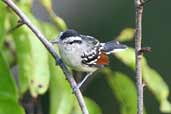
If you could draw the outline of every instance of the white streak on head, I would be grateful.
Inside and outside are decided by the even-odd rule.
[[[69,39],[78,40],[82,40],[81,37],[76,36],[74,37],[69,37]]]
[[[73,42],[75,40],[80,40],[81,41],[82,40],[81,37],[75,36],[76,37],[72,36],[74,37],[68,37],[63,40],[64,43],[69,42]]]

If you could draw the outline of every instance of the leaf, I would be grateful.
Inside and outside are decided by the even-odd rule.
[[[130,28],[127,28],[123,29],[117,38],[117,40],[122,42],[127,41],[129,41],[133,39],[134,38],[135,30],[136,29]]]
[[[54,10],[53,12],[52,1],[50,0],[42,0],[40,1],[42,5],[47,11],[51,20],[55,26],[56,28],[57,29],[59,30],[57,31],[63,31],[67,29],[67,25],[63,19],[55,14]]]
[[[52,0],[42,0],[40,1],[43,6],[47,9],[49,10],[53,10],[52,5]]]
[[[63,31],[67,29],[68,28],[66,23],[65,22],[61,17],[57,16],[53,17],[52,18],[52,19],[55,24],[55,26]]]
[[[20,104],[12,100],[5,97],[0,96],[0,114],[25,114],[24,109],[19,105]]]
[[[0,80],[1,84],[0,89],[0,96],[8,97],[13,100],[16,101],[17,101],[18,96],[17,92],[17,88],[14,80],[12,74],[11,76],[10,70],[5,59],[3,54],[2,53],[1,51],[0,53]]]
[[[149,66],[145,58],[143,56],[142,61],[142,65],[143,79],[145,82],[147,86],[152,92],[158,101],[159,101],[160,105],[160,110],[163,112],[171,112],[171,105],[169,101],[168,102],[169,90],[168,85],[166,83],[163,79],[161,75],[155,70]],[[135,70],[135,51],[131,48],[130,48],[125,51],[118,53],[115,54],[115,56],[119,59],[126,65],[134,70]],[[160,87],[159,85],[160,83]]]
[[[28,38],[31,46],[31,50],[32,68],[32,73],[29,77],[29,83],[30,91],[33,97],[37,97],[40,94],[44,94],[47,90],[49,86],[50,75],[49,70],[48,58],[48,54],[47,50],[37,37],[30,31],[28,31]],[[31,22],[35,24],[35,25],[39,25],[39,24],[35,18],[30,14],[29,9],[26,5],[22,5],[20,6],[25,13],[31,20]]]
[[[28,90],[29,86],[29,78],[32,74],[32,66],[31,49],[31,45],[29,39],[28,34],[30,34],[30,32],[28,32],[28,30],[26,26],[22,26],[22,27],[16,29],[12,32],[12,36],[14,39],[16,50],[17,61],[19,69],[19,91],[21,95],[25,93]],[[11,27],[16,26],[17,19],[16,19],[13,17],[11,17]]]
[[[86,103],[86,105],[90,114],[102,114],[102,111],[98,105],[99,104],[94,103],[96,102],[91,99],[87,97],[84,97],[84,99]]]
[[[48,54],[46,49],[40,41],[32,35],[32,33],[29,34],[29,39],[31,44],[31,48],[32,62],[33,63],[32,68],[33,66],[32,73],[33,73],[30,77],[30,88],[32,96],[36,97],[38,94],[42,94],[45,93],[48,88],[49,84],[49,80],[50,76],[49,71],[48,58]]]
[[[134,82],[132,82],[132,80],[128,78],[128,76],[120,72],[112,72],[109,68],[105,68],[107,69],[104,69],[104,73],[106,74],[107,81],[109,85],[112,89],[112,91],[113,93],[120,105],[120,113],[123,114],[136,114],[137,110],[137,105],[136,107],[137,101],[137,99],[136,88],[134,84]]]
[[[169,89],[168,87],[162,78],[160,74],[153,69],[149,67],[146,65],[147,66],[143,68],[143,78],[148,85],[149,89],[153,92],[160,103],[160,108],[161,112],[168,113],[170,113],[171,111],[171,105],[169,101],[167,100],[169,95]]]
[[[1,12],[0,17],[0,48],[2,48],[2,45],[4,41],[5,37],[5,29],[6,31],[5,26],[5,21],[7,20],[6,15],[7,14],[5,5],[4,4],[0,4],[0,10],[4,12]]]
[[[24,112],[23,108],[19,105],[18,100],[18,96],[15,82],[12,75],[11,76],[10,70],[7,64],[6,60],[5,60],[3,55],[1,51],[0,53],[0,80],[1,84],[0,89],[0,114],[24,114]]]
[[[16,60],[14,53],[15,50],[13,46],[14,46],[13,43],[13,41],[8,40],[8,41],[7,45],[3,45],[1,49],[0,50],[2,51],[5,58],[8,62],[9,66],[15,65],[14,64]]]
[[[47,40],[51,40],[57,37],[59,33],[58,29],[57,31],[56,28],[53,26],[51,26],[53,25],[45,22],[40,22],[40,25],[38,26],[41,26],[41,29],[46,37],[49,39]],[[58,50],[57,49],[57,51],[58,51]]]
[[[91,99],[87,97],[84,97],[85,102],[88,109],[88,112],[91,114],[102,114],[102,111],[98,105],[99,104],[94,103],[96,102]],[[82,112],[79,105],[77,101],[75,101],[75,104],[73,112],[70,114],[82,114]]]
[[[16,29],[13,33],[16,45],[17,53],[17,58],[19,65],[20,81],[19,79],[20,85],[20,92],[23,93],[27,90],[29,84],[29,86],[30,90],[33,97],[37,97],[40,94],[42,94],[46,92],[48,88],[49,84],[49,77],[48,54],[46,49],[42,44],[28,28],[24,26],[21,27]],[[28,7],[24,6],[21,4],[22,9],[26,12],[27,15],[31,18],[32,22],[36,23],[38,26],[38,23],[33,16],[28,13]],[[15,23],[14,19],[12,23]]]
[[[73,106],[74,100],[74,96],[72,95],[72,91],[62,71],[59,66],[55,66],[55,62],[53,58],[52,57],[48,58],[50,59],[49,61],[50,69],[51,81],[50,86],[49,90],[50,88],[50,114],[71,114],[71,110]]]
[[[129,47],[128,49],[124,51],[120,51],[119,53],[114,53],[115,56],[119,59],[126,65],[130,67],[131,69],[135,70],[135,51],[131,48]]]

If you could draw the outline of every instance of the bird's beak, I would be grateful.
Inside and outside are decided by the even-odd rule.
[[[58,44],[59,43],[59,39],[54,39],[49,42],[54,45],[54,44]]]

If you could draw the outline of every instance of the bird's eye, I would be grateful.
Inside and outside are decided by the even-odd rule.
[[[70,42],[67,43],[71,45],[74,44],[81,44],[83,42],[80,40],[74,40]]]
[[[72,46],[73,42],[72,40],[72,42],[68,42],[68,44],[71,44]]]

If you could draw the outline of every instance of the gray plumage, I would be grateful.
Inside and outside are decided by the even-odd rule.
[[[75,70],[78,71],[89,72],[93,72],[97,70],[99,66],[102,67],[103,65],[96,64],[97,60],[100,59],[100,54],[102,53],[109,54],[114,52],[118,50],[123,50],[127,48],[127,46],[126,45],[118,44],[120,43],[116,41],[112,41],[105,43],[101,43],[95,38],[91,36],[82,35],[77,32],[78,31],[68,29],[67,31],[61,33],[59,36],[59,38],[54,41],[51,42],[53,43],[57,43],[58,45],[60,54],[62,59],[70,68]]]

